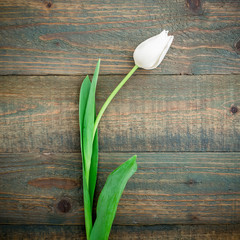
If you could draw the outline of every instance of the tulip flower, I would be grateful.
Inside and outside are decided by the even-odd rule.
[[[146,40],[139,45],[137,47],[134,52],[133,57],[136,65],[140,67],[148,70],[153,69],[160,65],[171,45],[174,37],[172,36],[168,36],[168,31],[163,30],[160,34],[157,35]]]
[[[130,159],[121,165],[114,171],[110,174],[102,191],[99,197],[96,210],[96,219],[93,225],[92,211],[93,213],[93,200],[97,177],[98,159],[98,137],[97,130],[99,122],[104,112],[113,98],[132,75],[139,67],[145,69],[155,69],[162,61],[170,47],[173,40],[173,36],[168,36],[168,31],[164,31],[159,34],[144,41],[135,50],[133,56],[135,62],[135,66],[130,71],[118,85],[106,100],[95,119],[95,115],[96,111],[95,106],[95,97],[96,89],[100,66],[100,58],[98,62],[91,82],[88,76],[84,79],[80,92],[79,105],[79,121],[82,159],[83,177],[83,192],[84,206],[85,224],[87,240],[91,240],[108,239],[111,228],[117,209],[118,204],[126,184],[129,179],[137,170],[136,156],[131,157]]]
[[[122,81],[119,84],[108,98],[102,107],[96,119],[94,129],[94,136],[96,131],[96,130],[100,120],[104,112],[111,101],[117,93],[132,75],[139,67],[148,70],[153,69],[158,67],[164,58],[171,45],[174,38],[173,36],[168,36],[168,31],[164,30],[161,33],[146,40],[137,46],[137,47],[134,52],[133,56],[135,63],[135,65]]]

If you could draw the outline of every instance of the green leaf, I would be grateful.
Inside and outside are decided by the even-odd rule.
[[[83,123],[86,107],[88,99],[89,93],[90,88],[91,84],[89,77],[90,76],[86,76],[81,86],[79,100],[79,121],[80,133],[80,137],[81,151],[83,154]]]
[[[94,122],[96,117],[95,102],[95,95],[98,76],[100,64],[100,60],[99,60],[94,73],[92,84],[88,76],[83,81],[80,92],[79,105],[79,116],[80,136],[81,144],[83,177],[83,185],[84,205],[85,225],[86,229],[87,239],[89,239],[92,227],[92,209],[93,199],[95,188],[97,176],[98,158],[98,138],[97,131],[93,140],[93,132]]]
[[[82,162],[83,182],[83,189],[84,205],[85,225],[87,238],[89,240],[92,227],[92,206],[86,179],[85,174],[85,160],[83,146],[83,128],[85,112],[89,95],[91,84],[90,80],[88,76],[86,76],[81,86],[79,101],[79,118],[80,136],[81,148],[82,158]]]
[[[136,156],[134,156],[124,163],[111,173],[108,177],[104,187],[99,197],[97,207],[97,217],[94,225],[91,232],[90,240],[107,240],[110,232],[113,221],[114,220],[120,198],[129,178],[134,174],[137,169]]]
[[[93,205],[93,201],[95,189],[97,177],[98,161],[98,134],[96,131],[93,143],[92,152],[92,156],[90,169],[89,182],[89,195],[90,193],[91,206]]]
[[[87,103],[85,113],[83,124],[83,140],[82,138],[83,144],[84,155],[85,165],[85,171],[86,175],[87,185],[89,185],[89,175],[91,163],[93,146],[93,133],[95,117],[95,96],[96,88],[98,77],[100,65],[100,60],[99,58],[93,77],[90,89]]]

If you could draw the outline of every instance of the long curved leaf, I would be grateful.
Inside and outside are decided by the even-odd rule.
[[[86,180],[85,173],[85,161],[83,145],[83,128],[85,112],[89,95],[91,84],[90,80],[88,76],[86,76],[81,86],[79,100],[79,117],[80,137],[81,150],[82,158],[82,162],[83,182],[83,188],[84,206],[85,224],[87,239],[89,239],[92,228],[92,207],[91,200],[89,195],[89,191]]]
[[[83,124],[83,146],[84,152],[86,180],[87,180],[87,185],[89,185],[89,175],[91,163],[92,154],[93,140],[93,133],[95,117],[95,96],[96,88],[98,77],[100,65],[100,58],[95,69],[90,89],[87,103],[85,113]]]
[[[83,145],[83,119],[84,119],[87,102],[89,98],[89,93],[91,85],[90,79],[87,75],[83,82],[81,88],[79,102],[79,117],[80,135],[81,149],[82,155],[82,159],[84,166],[86,166],[85,161]],[[92,206],[97,177],[98,159],[98,134],[96,131],[92,147],[92,154],[90,167],[89,182],[89,191],[91,203]],[[95,106],[94,104],[94,115],[96,115]],[[94,121],[96,117],[97,116],[94,116]]]
[[[86,76],[81,86],[79,100],[79,121],[80,133],[80,137],[81,151],[83,154],[83,125],[85,113],[87,103],[89,94],[90,86],[91,88],[91,83],[89,77],[90,76]]]
[[[97,207],[97,217],[94,225],[91,232],[90,240],[107,240],[110,232],[113,221],[114,220],[120,198],[129,178],[134,174],[137,169],[136,156],[134,156],[121,165],[108,176],[107,180],[103,189],[99,197]]]
[[[94,122],[96,117],[95,102],[95,95],[98,76],[100,64],[100,60],[99,60],[96,67],[93,77],[92,84],[89,79],[88,75],[84,80],[81,87],[79,101],[79,119],[80,133],[81,151],[82,155],[83,183],[84,207],[85,221],[85,225],[86,229],[87,239],[89,239],[92,227],[92,207],[95,188],[97,176],[98,158],[98,136],[97,131],[93,140],[93,134]]]

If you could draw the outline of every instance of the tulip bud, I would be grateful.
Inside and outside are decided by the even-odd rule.
[[[148,69],[146,70],[154,69],[160,65],[172,43],[174,37],[172,36],[168,36],[168,31],[163,30],[161,33],[146,40],[137,46],[137,47],[134,52],[133,57],[136,65],[141,68]]]

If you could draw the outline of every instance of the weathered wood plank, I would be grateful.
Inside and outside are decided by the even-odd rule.
[[[196,240],[238,240],[240,237],[240,224],[234,225],[169,225],[147,226],[113,226],[110,235],[109,239],[116,240],[129,240],[138,239],[145,240],[143,239],[165,240],[187,239]],[[0,239],[7,240],[16,240],[20,239],[31,240],[43,240],[52,239],[65,240],[74,239],[83,240],[85,239],[83,226],[57,226],[35,225],[31,226],[27,225],[20,226],[16,225],[0,225]]]
[[[240,153],[138,153],[138,171],[130,180],[120,201],[115,221],[115,225],[142,225],[165,224],[213,224],[240,223]],[[0,154],[1,173],[0,224],[40,224],[83,225],[83,215],[80,154],[73,153],[65,154],[48,154]],[[105,182],[107,175],[135,153],[101,153],[98,175],[97,196]]]
[[[84,0],[65,1],[61,0],[45,1],[10,0],[0,2],[0,74],[22,74],[27,75],[58,74],[79,74],[92,73],[98,57],[102,58],[102,72],[107,74],[118,73],[123,74],[129,71],[133,65],[132,55],[136,46],[145,39],[158,33],[163,29],[168,29],[175,37],[173,45],[161,67],[153,71],[146,72],[153,74],[159,73],[168,74],[220,74],[239,73],[240,69],[239,56],[240,47],[239,36],[240,28],[239,1],[225,0],[208,0],[204,1],[182,0],[157,1],[153,0],[132,0],[130,5],[129,1],[115,0],[94,1]],[[146,71],[139,71],[140,74]]]
[[[140,75],[132,78],[111,103],[100,123],[99,133],[100,151],[105,152],[118,151],[134,151],[138,152],[155,151],[240,151],[240,115],[238,109],[240,105],[239,95],[240,89],[239,75],[217,76],[213,75],[203,76],[164,76]],[[81,82],[84,77],[62,76],[26,77],[6,76],[0,78],[0,152],[79,152],[78,101],[79,90]],[[123,76],[101,76],[97,90],[97,112],[105,100]]]

